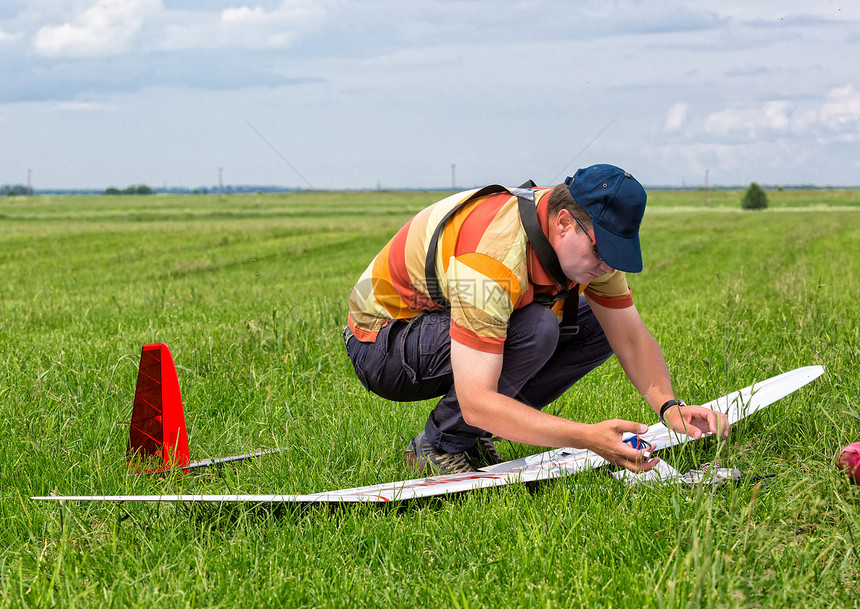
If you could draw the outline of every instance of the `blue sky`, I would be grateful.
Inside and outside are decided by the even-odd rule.
[[[404,0],[189,0],[5,0],[0,7],[0,76],[0,183],[24,183],[30,169],[34,188],[99,188],[144,183],[157,187],[213,185],[222,167],[224,183],[327,188],[443,188],[451,185],[451,165],[456,165],[457,186],[534,181],[552,185],[587,163],[606,162],[624,167],[647,185],[695,186],[704,183],[742,186],[754,180],[769,184],[859,185],[860,177],[860,3],[848,0],[712,1]]]

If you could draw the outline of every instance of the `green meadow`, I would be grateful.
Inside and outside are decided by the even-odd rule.
[[[726,442],[710,439],[674,449],[662,457],[682,472],[715,460],[751,475],[776,474],[769,486],[753,481],[719,489],[629,486],[598,470],[530,487],[520,485],[399,505],[295,506],[39,503],[29,497],[48,494],[309,493],[415,477],[402,459],[406,442],[420,430],[433,402],[392,403],[365,392],[354,376],[340,337],[349,289],[374,255],[413,213],[446,193],[420,192],[301,193],[277,195],[32,197],[0,199],[0,607],[658,607],[860,607],[860,491],[834,467],[840,449],[860,436],[860,190],[770,190],[767,211],[741,211],[742,191],[652,191],[641,234],[646,270],[629,278],[637,308],[665,351],[679,397],[698,404],[799,366],[824,364],[825,376],[735,426]],[[281,453],[199,474],[140,477],[127,476],[125,449],[141,346],[166,342],[177,365],[193,459],[278,447]],[[617,417],[652,423],[657,419],[611,359],[550,407],[556,414],[588,422]],[[512,459],[542,450],[501,441],[501,456]]]

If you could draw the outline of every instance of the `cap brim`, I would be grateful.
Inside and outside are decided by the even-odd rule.
[[[615,269],[630,273],[638,273],[642,271],[643,264],[638,234],[632,238],[627,238],[619,236],[602,227],[599,223],[593,221],[593,229],[598,250],[605,263]]]

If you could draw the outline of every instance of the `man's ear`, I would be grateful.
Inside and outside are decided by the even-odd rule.
[[[565,209],[560,209],[553,221],[553,225],[559,235],[563,235],[573,227],[574,221],[570,212]]]

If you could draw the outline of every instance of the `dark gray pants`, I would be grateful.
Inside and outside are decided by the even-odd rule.
[[[362,386],[380,396],[395,401],[414,401],[443,396],[431,413],[425,426],[426,437],[432,445],[447,453],[461,452],[473,446],[477,438],[489,434],[464,422],[454,387],[450,356],[450,314],[446,311],[424,313],[410,322],[398,321],[390,323],[380,331],[376,343],[364,343],[346,334],[347,352]],[[577,381],[612,355],[612,351],[600,326],[585,299],[580,297],[577,335],[559,341],[559,325],[554,313],[543,305],[532,304],[513,312],[509,322],[498,392],[541,410],[559,397]]]

